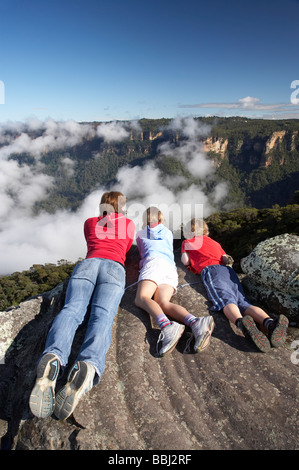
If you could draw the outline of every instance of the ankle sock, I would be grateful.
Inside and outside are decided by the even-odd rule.
[[[167,326],[172,323],[171,322],[164,313],[162,313],[157,316],[155,320],[159,327],[162,329],[166,326]]]
[[[198,318],[191,314],[188,314],[184,319],[184,323],[185,325],[190,327],[191,328],[194,323],[198,320]]]
[[[272,323],[274,320],[271,318],[266,318],[263,322],[263,326],[268,329],[269,329],[269,327]]]

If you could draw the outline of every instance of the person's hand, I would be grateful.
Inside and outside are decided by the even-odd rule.
[[[229,255],[225,254],[226,255],[222,255],[222,262],[226,265],[232,266],[234,262],[233,258]]]

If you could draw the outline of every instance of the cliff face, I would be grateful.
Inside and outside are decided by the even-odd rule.
[[[187,184],[200,184],[200,178],[189,171],[186,165],[183,152],[180,158],[174,157],[175,152],[163,154],[163,148],[175,150],[175,146],[181,146],[180,151],[185,152],[184,143],[196,142],[196,150],[192,151],[192,158],[199,151],[201,142],[203,151],[208,153],[214,167],[215,179],[225,181],[229,187],[227,197],[219,205],[216,210],[222,210],[227,207],[241,207],[245,205],[260,208],[271,207],[275,204],[288,205],[298,187],[299,159],[299,122],[295,120],[291,121],[277,121],[230,119],[208,119],[203,118],[184,122],[184,125],[166,119],[156,120],[141,120],[133,126],[128,123],[112,129],[116,133],[105,137],[98,129],[101,123],[95,123],[88,126],[89,131],[79,143],[74,145],[66,140],[65,147],[49,148],[48,152],[40,156],[41,164],[36,171],[41,171],[53,178],[53,187],[48,189],[47,197],[37,201],[34,208],[35,213],[42,210],[53,212],[59,208],[67,208],[74,210],[82,204],[82,200],[92,191],[99,187],[108,187],[116,182],[119,169],[125,166],[129,167],[144,166],[148,161],[152,162],[164,176],[174,177],[183,175]],[[35,159],[24,149],[23,153],[12,154],[10,158],[17,161],[21,169],[24,164],[35,169]],[[23,133],[26,142],[39,142],[39,137],[43,137],[43,130],[35,131],[34,135],[29,130]],[[207,194],[214,182],[209,181],[202,185]],[[15,141],[17,136],[8,134],[7,141]],[[66,168],[66,158],[71,166]]]
[[[32,417],[28,407],[28,399],[35,380],[35,364],[42,351],[50,324],[63,305],[65,286],[61,285],[52,291],[23,303],[19,307],[0,313],[1,338],[5,344],[5,356],[0,367],[0,434],[3,448],[22,450],[55,449],[74,450],[189,450],[296,449],[298,421],[297,366],[293,343],[298,336],[298,329],[289,328],[287,342],[281,349],[273,349],[267,354],[260,353],[220,313],[214,316],[216,324],[209,349],[200,354],[183,354],[189,331],[185,331],[177,347],[168,357],[156,358],[155,345],[160,331],[151,323],[147,314],[134,305],[138,267],[138,258],[133,247],[127,266],[127,289],[122,300],[113,328],[112,343],[107,356],[106,369],[99,385],[82,399],[71,418],[64,423],[52,417],[43,420]],[[180,286],[174,300],[196,316],[209,315],[209,304],[200,279],[187,271],[179,262],[179,253],[176,252]],[[73,362],[84,335],[82,326],[75,338],[69,367]]]
[[[203,140],[203,151],[210,152],[217,154],[222,158],[226,158],[241,167],[243,161],[249,157],[249,164],[253,167],[269,167],[273,162],[273,150],[277,150],[279,152],[299,151],[298,131],[288,132],[285,130],[282,131],[276,131],[266,137],[261,138],[257,136],[249,138],[249,137],[240,138],[236,141],[221,137],[213,137]],[[285,156],[282,156],[278,161],[281,166],[285,163]]]
[[[203,140],[203,151],[208,152],[212,152],[218,154],[223,158],[227,155],[226,154],[228,148],[228,144],[229,142],[227,138],[216,138],[210,137],[208,138]]]
[[[243,130],[242,132],[236,133],[228,132],[228,136],[213,135],[208,137],[202,137],[202,150],[214,156],[216,165],[220,164],[217,158],[221,160],[226,159],[235,166],[241,168],[245,166],[254,168],[270,166],[275,160],[273,157],[273,151],[286,152],[299,151],[299,147],[298,130],[278,130],[273,132],[252,134]],[[163,141],[166,139],[179,143],[184,137],[179,132],[166,129],[158,131],[143,131],[140,133],[131,133],[130,140],[153,141]],[[280,165],[285,164],[285,155],[278,160]]]

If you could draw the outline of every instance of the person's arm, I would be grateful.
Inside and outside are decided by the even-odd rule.
[[[188,253],[187,252],[183,252],[181,255],[181,262],[186,266],[188,266],[190,263],[190,258]]]
[[[229,255],[225,254],[226,255],[222,255],[222,262],[226,265],[232,266],[234,262],[233,258]]]
[[[135,232],[135,225],[133,221],[129,219],[126,220],[128,220],[127,229],[127,237],[128,239],[127,252],[129,251],[133,243]]]
[[[184,240],[181,247],[181,262],[186,266],[190,265],[190,258],[188,253],[185,248],[185,245],[186,241]]]

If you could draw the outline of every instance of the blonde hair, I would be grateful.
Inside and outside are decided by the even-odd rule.
[[[156,207],[150,207],[144,212],[143,217],[143,225],[146,226],[152,224],[163,223],[164,225],[165,221],[164,217],[161,211]]]
[[[208,236],[209,234],[209,229],[207,223],[202,219],[200,219],[192,218],[186,225],[184,229],[184,235],[188,240],[188,238],[192,238],[198,236],[204,236],[202,235]]]
[[[121,192],[115,191],[111,191],[109,192],[105,192],[102,196],[100,204],[100,214],[102,215],[106,215],[109,213],[113,212],[118,213],[122,211],[126,203],[127,199]]]

